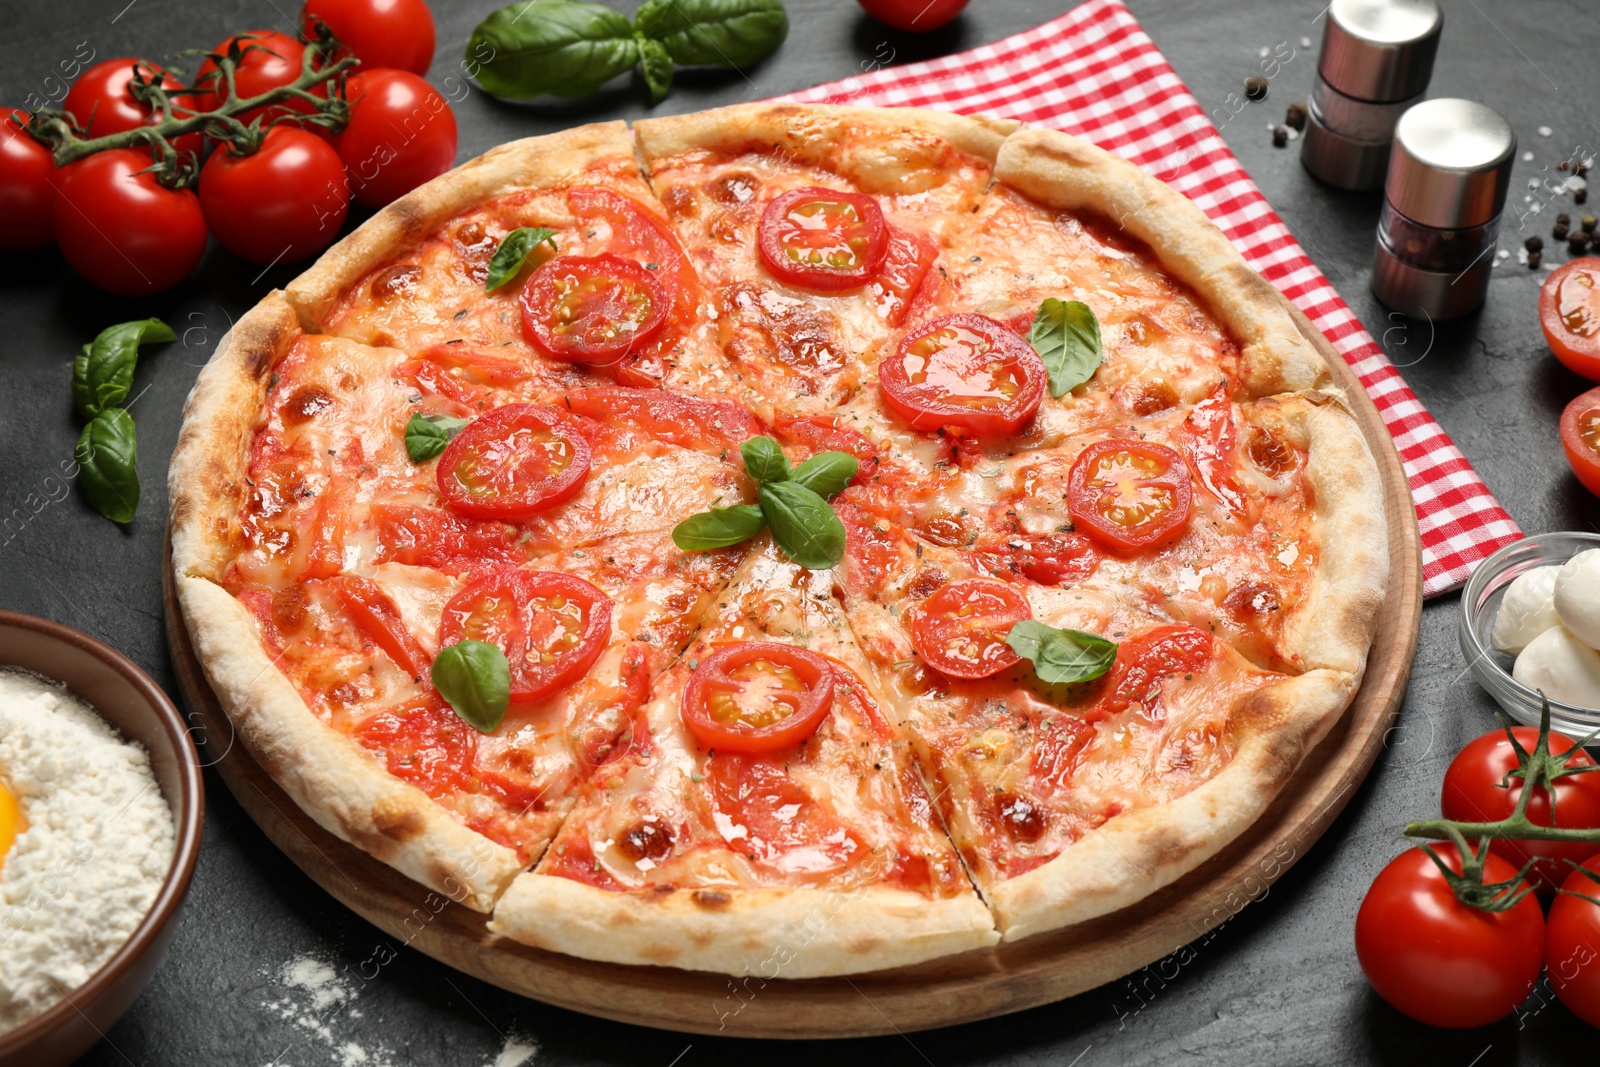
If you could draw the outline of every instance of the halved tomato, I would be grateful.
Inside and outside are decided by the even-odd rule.
[[[520,304],[524,334],[528,341],[555,359],[600,365],[612,364],[651,341],[665,325],[670,301],[654,274],[636,262],[608,253],[592,257],[557,256],[533,271],[521,294]]]
[[[416,680],[426,680],[431,659],[412,634],[391,598],[372,580],[360,576],[340,575],[330,582],[351,618],[366,637],[381,648],[395,664]]]
[[[792,645],[765,641],[740,643],[722,647],[700,661],[683,692],[681,712],[684,723],[699,744],[713,750],[750,753],[769,752],[799,744],[815,732],[832,707],[834,672],[825,658]]]
[[[505,653],[510,670],[512,703],[528,703],[542,699],[576,682],[587,673],[607,644],[611,629],[612,602],[602,591],[586,581],[561,572],[508,569],[489,574],[469,584],[448,602],[442,615],[439,642],[441,649],[465,638],[495,644]]]
[[[1589,256],[1571,260],[1553,271],[1542,284],[1539,300],[1540,322],[1547,342],[1555,356],[1572,371],[1600,382],[1600,287],[1600,258]]]
[[[1015,434],[1032,419],[1043,399],[1047,376],[1044,364],[1033,348],[1006,325],[981,315],[966,313],[933,319],[901,340],[894,355],[884,360],[879,367],[879,387],[886,405],[912,428],[929,432],[949,428],[977,435]]]
[[[1600,496],[1600,387],[1581,394],[1567,405],[1560,420],[1560,436],[1571,468],[1582,485],[1592,493]]]
[[[592,455],[587,441],[569,417],[553,409],[535,405],[505,405],[471,422],[447,445],[438,462],[436,480],[445,504],[453,511],[472,518],[512,520],[529,517],[564,502],[579,491],[589,470]]]
[[[1016,664],[1020,658],[1005,641],[1015,623],[1032,617],[1028,599],[1012,585],[990,578],[969,578],[947,583],[916,607],[912,619],[912,643],[925,662],[939,672],[955,678],[976,679],[991,676]]]
[[[764,211],[758,227],[758,247],[763,263],[780,280],[802,288],[830,292],[860,287],[877,276],[888,246],[886,222],[876,202],[867,196],[819,187],[809,187],[789,191],[772,200]]]
[[[1132,439],[1115,439],[1093,443],[1083,451],[1068,474],[1068,511],[1079,529],[1108,547],[1123,553],[1161,547],[1178,537],[1186,527],[1191,513],[1192,493],[1189,471],[1181,454],[1159,443]]]

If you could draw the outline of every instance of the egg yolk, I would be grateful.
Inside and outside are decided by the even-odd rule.
[[[26,830],[26,822],[16,798],[4,784],[0,781],[0,862],[10,850],[17,835]]]

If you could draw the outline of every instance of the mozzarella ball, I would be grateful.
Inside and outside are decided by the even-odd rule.
[[[1541,634],[1528,644],[1515,661],[1512,674],[1517,681],[1531,689],[1543,692],[1549,699],[1580,708],[1600,710],[1600,653],[1581,642],[1563,626],[1555,626]]]
[[[1553,603],[1562,623],[1572,634],[1591,648],[1600,649],[1600,549],[1592,549],[1575,555],[1560,570],[1554,586]]]
[[[1554,587],[1561,568],[1557,566],[1544,566],[1524,572],[1511,582],[1502,599],[1492,627],[1491,642],[1496,649],[1514,655],[1519,654],[1535,637],[1562,623],[1553,602]]]

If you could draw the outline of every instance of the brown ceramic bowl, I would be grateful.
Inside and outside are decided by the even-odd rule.
[[[176,920],[189,885],[200,845],[204,804],[200,765],[182,716],[158,685],[127,658],[99,641],[66,626],[24,614],[0,611],[0,667],[18,667],[62,683],[127,737],[147,749],[157,781],[170,807],[176,831],[174,859],[151,909],[126,943],[86,982],[63,1001],[15,1029],[0,1034],[0,1067],[55,1067],[73,1062],[111,1029],[144,987],[176,933]]]

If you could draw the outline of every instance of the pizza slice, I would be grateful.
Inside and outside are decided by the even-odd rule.
[[[687,652],[658,682],[631,752],[599,771],[535,871],[516,878],[496,908],[490,929],[522,942],[592,959],[789,978],[876,970],[986,945],[995,940],[992,922],[967,881],[901,736],[880,710],[880,696],[823,573],[798,568],[764,539],[751,550]]]

